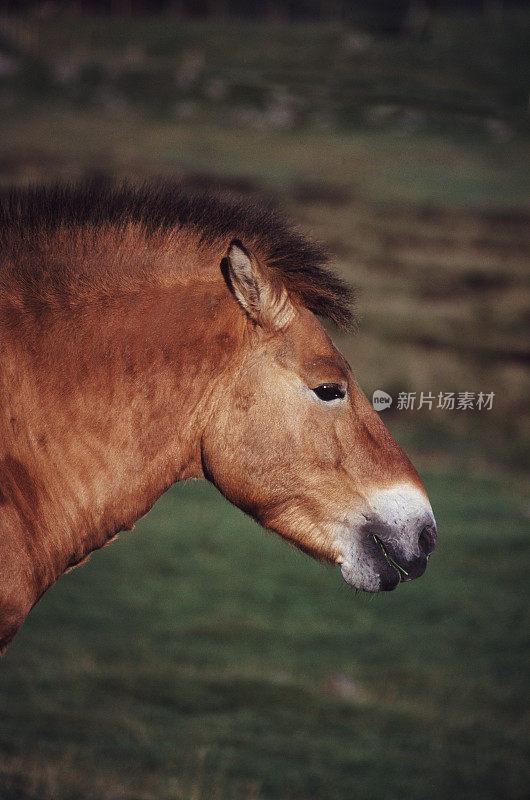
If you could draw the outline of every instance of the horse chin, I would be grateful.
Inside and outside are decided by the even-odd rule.
[[[383,591],[392,591],[400,584],[401,579],[399,571],[388,563],[378,564],[370,562],[362,563],[350,563],[346,562],[341,564],[341,573],[346,583],[356,589],[371,593],[375,593]]]
[[[390,557],[388,550],[382,546],[375,535],[365,536],[348,531],[348,538],[346,546],[343,546],[343,557],[340,562],[342,575],[346,583],[356,589],[371,593],[394,590],[405,576],[401,574],[398,562]]]

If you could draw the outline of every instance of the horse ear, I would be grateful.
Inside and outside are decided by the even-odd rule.
[[[275,285],[266,275],[253,254],[238,239],[234,239],[229,245],[226,258],[222,261],[221,268],[225,278],[236,299],[252,320],[261,325],[271,325],[275,327],[282,327],[292,318],[293,310],[287,293],[283,285]]]

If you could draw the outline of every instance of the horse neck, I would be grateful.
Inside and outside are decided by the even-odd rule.
[[[85,559],[90,552],[106,544],[119,530],[131,528],[173,481],[203,476],[200,448],[201,435],[213,406],[218,385],[236,355],[241,329],[240,318],[221,281],[208,282],[142,292],[84,306],[75,313],[50,315],[45,326],[22,332],[27,344],[23,357],[13,346],[11,369],[5,372],[13,378],[2,425],[9,431],[9,420],[17,420],[17,432],[7,436],[2,480],[7,489],[10,510],[0,524],[9,533],[3,540],[25,563],[12,567],[28,574],[34,602],[61,573]],[[8,556],[0,546],[0,560],[6,565]]]

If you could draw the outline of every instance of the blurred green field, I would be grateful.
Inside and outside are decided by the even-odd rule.
[[[528,549],[521,506],[507,487],[493,480],[424,473],[441,531],[440,545],[424,578],[384,596],[358,596],[342,582],[339,571],[319,565],[258,527],[205,484],[185,484],[172,489],[137,527],[58,582],[33,611],[7,653],[2,664],[0,745],[3,800],[64,800],[72,798],[151,798],[158,800],[229,798],[365,800],[399,798],[525,798],[529,776],[525,763],[523,659],[528,634],[525,589]]]
[[[253,524],[203,483],[172,488],[136,529],[60,580],[34,609],[0,665],[0,800],[392,800],[525,798],[529,780],[525,748],[528,508],[523,499],[528,465],[528,264],[530,229],[527,85],[529,15],[521,14],[496,26],[464,17],[439,20],[429,43],[379,37],[340,26],[201,25],[166,19],[0,18],[0,186],[96,176],[139,180],[169,177],[193,187],[215,186],[283,206],[308,232],[328,243],[337,269],[359,290],[356,335],[332,333],[366,391],[494,391],[492,412],[383,412],[383,420],[412,456],[426,484],[438,521],[441,541],[424,578],[383,597],[358,596],[342,582],[338,571],[318,565]]]

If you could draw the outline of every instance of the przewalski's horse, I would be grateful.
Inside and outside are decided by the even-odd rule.
[[[136,522],[174,481],[208,477],[230,501],[317,559],[340,564],[345,581],[367,591],[387,590],[422,574],[437,539],[432,511],[418,475],[360,390],[345,359],[333,346],[316,315],[347,325],[351,292],[326,267],[324,253],[278,215],[250,204],[187,195],[168,185],[156,190],[91,186],[16,191],[1,203],[0,221],[0,646],[4,649],[36,601],[59,576]]]

